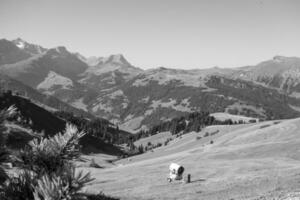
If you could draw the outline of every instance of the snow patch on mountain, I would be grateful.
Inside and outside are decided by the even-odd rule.
[[[44,80],[44,81],[40,83],[37,87],[37,89],[42,90],[49,90],[55,86],[59,86],[63,89],[71,89],[73,86],[73,82],[72,80],[68,78],[58,74],[53,71],[50,71],[47,76]]]
[[[25,45],[23,41],[18,41],[16,44],[17,47],[21,49],[24,49]]]
[[[35,55],[43,53],[47,50],[46,49],[40,46],[35,44],[31,44],[20,38],[16,38],[18,39],[12,40],[12,41],[17,47],[23,50],[24,50],[32,55]]]

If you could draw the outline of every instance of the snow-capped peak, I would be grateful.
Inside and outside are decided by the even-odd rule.
[[[44,53],[47,49],[44,48],[38,45],[29,43],[24,40],[20,38],[16,38],[18,39],[12,40],[12,41],[17,47],[26,51],[32,55],[35,55]]]
[[[22,49],[24,49],[25,45],[26,42],[20,38],[16,38],[18,39],[14,40],[15,45],[19,48]]]

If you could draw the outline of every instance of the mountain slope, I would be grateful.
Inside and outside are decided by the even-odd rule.
[[[79,101],[85,107],[81,106],[80,109],[86,110],[84,103],[93,99],[97,96],[97,93],[92,89],[78,82],[80,76],[88,67],[85,63],[78,59],[77,55],[69,52],[65,47],[58,47],[47,50],[40,54],[34,55],[22,61],[11,64],[7,64],[0,66],[0,72],[9,76],[35,89],[37,89],[45,94],[50,94],[69,104],[77,105]],[[57,80],[67,80],[71,87],[64,87],[62,82],[58,83]],[[10,43],[14,46],[13,42]]]
[[[185,77],[176,74],[175,78],[173,70],[170,75],[168,72],[160,72],[157,74],[149,76],[142,74],[131,80],[119,87],[106,92],[98,98],[98,102],[92,108],[92,112],[98,115],[104,116],[121,124],[132,129],[138,129],[145,125],[148,127],[162,121],[166,120],[195,111],[226,112],[233,114],[237,114],[264,119],[270,119],[291,118],[299,116],[299,110],[297,110],[299,103],[297,99],[287,96],[274,89],[262,86],[248,81],[240,80],[235,80],[221,76],[200,74],[205,77],[193,75]]]
[[[29,100],[21,97],[13,95],[9,92],[0,92],[0,109],[5,109],[12,105],[14,105],[17,109],[17,116],[13,119],[11,119],[8,125],[7,125],[12,132],[9,136],[8,141],[8,146],[12,148],[23,148],[27,145],[29,141],[38,136],[43,136],[45,137],[52,136],[60,132],[65,128],[66,122],[63,118],[58,117],[52,113],[38,106]],[[115,155],[119,155],[123,152],[113,145],[103,141],[103,140],[90,134],[86,134],[80,141],[81,146],[82,144],[82,151],[85,153],[103,153]],[[111,128],[112,130],[117,132],[116,128]]]
[[[56,47],[58,48],[50,49],[42,54],[37,55],[28,59],[25,61],[3,66],[2,65],[0,69],[2,73],[7,74],[12,77],[34,88],[41,82],[46,78],[50,71],[53,71],[60,75],[64,76],[73,80],[78,80],[78,75],[82,73],[86,70],[88,66],[77,58],[77,56],[69,52],[63,47]]]
[[[147,128],[160,122],[195,111],[226,112],[264,119],[290,118],[300,116],[300,106],[299,102],[300,92],[299,86],[300,80],[300,58],[276,56],[271,60],[263,62],[257,65],[238,68],[226,69],[217,67],[206,69],[183,70],[177,69],[170,69],[162,67],[148,70],[143,70],[133,66],[120,54],[113,55],[106,57],[98,57],[86,58],[80,54],[70,52],[63,46],[46,50],[14,63],[0,65],[0,72],[36,89],[45,94],[52,95],[69,104],[99,117],[104,117],[126,129],[137,131],[142,128]],[[9,43],[19,51],[25,52],[25,48],[16,47],[21,42],[26,43],[23,41]]]
[[[0,42],[0,65],[7,64],[15,63],[19,61],[27,59],[27,58],[31,57],[31,55],[25,51],[21,49],[20,49],[10,41],[9,41],[5,39],[1,39]]]
[[[236,72],[231,75],[231,77],[250,81],[263,84],[268,87],[279,89],[281,91],[296,97],[300,91],[300,58],[294,57],[290,57],[276,56],[271,60],[265,61],[258,64],[254,66],[243,67],[238,69]]]
[[[18,39],[12,40],[12,41],[18,48],[23,50],[32,55],[36,55],[44,53],[47,49],[42,47],[43,46],[41,46],[34,44],[29,43],[24,40],[20,38],[16,38]]]
[[[19,95],[29,99],[39,105],[50,111],[53,111],[62,110],[74,113],[75,115],[82,116],[88,118],[93,118],[94,116],[93,115],[86,112],[81,109],[78,109],[67,104],[52,96],[42,94],[30,87],[22,83],[7,76],[0,74],[0,88],[5,91],[9,90]]]
[[[95,88],[100,91],[102,90],[109,89],[116,86],[119,86],[125,83],[129,80],[141,73],[143,70],[140,69],[133,66],[125,59],[123,55],[118,54],[116,55],[112,55],[108,57],[104,58],[99,58],[97,65],[91,66],[82,74],[82,78],[80,82],[90,87]]]
[[[299,179],[299,159],[300,142],[299,138],[300,130],[299,119],[276,121],[271,121],[254,124],[227,126],[211,126],[198,133],[194,132],[187,134],[173,140],[166,145],[155,149],[151,152],[118,161],[115,165],[105,169],[94,169],[90,170],[97,181],[88,187],[88,191],[97,193],[99,187],[107,194],[126,199],[205,199],[209,200],[226,199],[293,199],[288,197],[298,197]],[[173,162],[180,164],[185,168],[184,175],[191,174],[191,183],[183,184],[177,181],[171,183],[167,181],[169,166]],[[205,137],[206,132],[211,133],[217,132],[217,134]]]

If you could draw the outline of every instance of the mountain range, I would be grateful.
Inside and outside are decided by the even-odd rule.
[[[162,67],[146,70],[134,66],[121,54],[111,55],[107,57],[91,57],[87,58],[80,54],[71,52],[62,46],[47,49],[39,45],[29,43],[19,38],[11,41],[4,39],[0,40],[0,77],[1,87],[8,87],[7,80],[14,83],[13,90],[28,95],[32,99],[44,104],[43,100],[50,98],[57,100],[59,104],[89,115],[105,118],[125,129],[133,132],[142,129],[146,129],[156,124],[194,111],[224,112],[266,119],[291,118],[300,116],[300,58],[292,57],[277,56],[252,66],[247,66],[235,68],[222,68],[216,67],[205,69],[199,69],[187,70],[166,68]]]

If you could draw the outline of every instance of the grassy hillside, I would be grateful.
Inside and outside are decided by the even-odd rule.
[[[0,75],[0,88],[5,91],[10,90],[14,93],[19,95],[30,99],[36,103],[51,111],[56,110],[62,110],[74,113],[75,115],[82,116],[89,118],[93,118],[94,116],[82,110],[73,107],[68,104],[63,102],[56,98],[52,96],[46,95],[40,93],[34,89],[20,82],[5,75],[1,74]]]
[[[299,152],[300,148],[300,118],[282,121],[268,121],[254,124],[211,126],[204,129],[200,132],[193,132],[171,141],[168,145],[157,148],[150,152],[119,161],[109,168],[101,169],[89,169],[96,178],[93,184],[86,189],[91,192],[97,192],[100,187],[104,193],[125,199],[141,199],[145,200],[152,199],[204,199],[208,200],[231,199],[288,199],[288,196],[296,195],[300,185],[299,178],[300,162]],[[185,168],[185,174],[191,174],[191,183],[185,184],[178,182],[167,183],[168,169],[170,162],[182,164]]]

